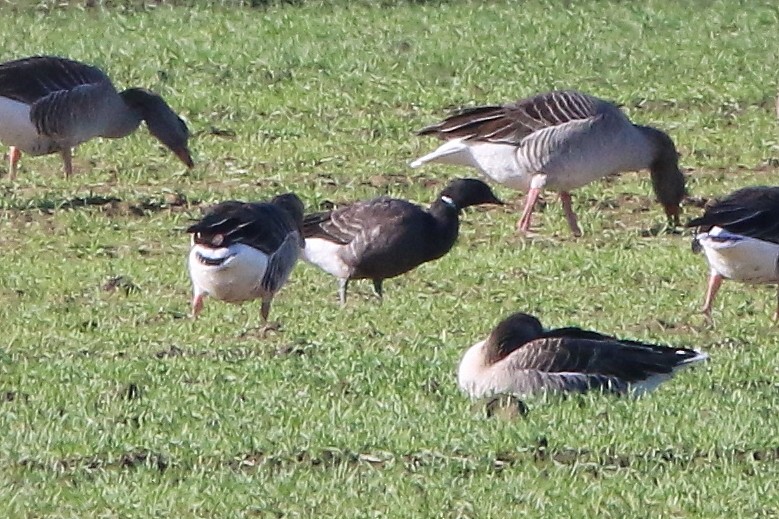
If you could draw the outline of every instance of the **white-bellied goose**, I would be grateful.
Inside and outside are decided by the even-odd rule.
[[[66,178],[72,174],[72,147],[96,137],[117,138],[124,137],[136,130],[142,121],[146,121],[150,133],[172,151],[189,167],[194,166],[187,144],[189,133],[186,125],[158,94],[142,88],[131,88],[118,93],[106,74],[98,68],[65,58],[49,56],[37,56],[0,63],[0,141],[12,147],[9,154],[9,177],[14,179],[20,151],[35,156],[59,152],[62,156]]]
[[[536,317],[523,313],[515,313],[502,321],[494,328],[487,339],[475,344],[466,351],[459,365],[458,376],[459,387],[472,398],[482,398],[502,394],[507,394],[521,397],[544,392],[583,392],[595,390],[620,394],[639,394],[653,390],[662,382],[672,377],[678,369],[709,358],[706,354],[690,349],[668,347],[621,339],[573,327],[545,330]]]
[[[709,205],[702,216],[687,222],[687,227],[697,227],[697,233],[693,240],[693,252],[704,251],[710,268],[709,279],[702,312],[710,318],[712,304],[724,278],[754,284],[779,284],[779,187],[756,186],[740,189]],[[777,296],[777,307],[774,318],[779,320],[779,290]]]
[[[196,318],[202,309],[204,297],[209,296],[226,302],[239,303],[258,298],[262,299],[261,314],[266,330],[275,326],[268,323],[268,317],[273,297],[286,282],[299,257],[301,249],[305,245],[302,235],[303,204],[295,194],[288,193],[275,197],[270,203],[246,203],[238,201],[228,201],[220,203],[210,209],[200,221],[190,226],[186,231],[192,234],[192,246],[189,256],[189,271],[193,286],[192,313]]]
[[[376,293],[381,299],[383,280],[405,273],[424,263],[440,258],[452,248],[459,233],[459,212],[466,207],[481,204],[502,204],[487,185],[477,179],[458,179],[450,182],[427,210],[407,201],[384,196],[368,201],[357,202],[331,211],[307,215],[304,220],[303,231],[306,242],[303,259],[339,279],[339,298],[342,305],[346,302],[347,285],[350,279],[371,279]]]
[[[654,128],[633,124],[619,108],[610,102],[573,90],[539,94],[511,104],[470,108],[461,111],[436,124],[423,128],[417,135],[433,135],[446,142],[434,151],[411,162],[411,167],[418,167],[428,162],[436,162],[474,167],[492,180],[527,193],[524,210],[517,226],[519,232],[529,232],[533,208],[542,189],[558,190],[569,227],[575,236],[582,235],[572,206],[570,191],[598,179],[614,173],[649,168],[653,188],[669,219],[677,225],[681,202],[685,194],[685,179],[678,166],[678,155],[673,142],[667,134]]]

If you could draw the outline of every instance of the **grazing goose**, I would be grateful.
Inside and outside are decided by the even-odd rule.
[[[533,208],[543,188],[558,191],[570,229],[576,237],[582,234],[572,207],[570,191],[595,180],[614,173],[649,168],[654,190],[668,217],[674,224],[678,224],[679,206],[685,194],[685,179],[678,166],[678,155],[673,142],[667,134],[654,128],[633,124],[618,107],[609,102],[575,91],[544,93],[503,106],[485,106],[465,109],[436,124],[423,128],[417,135],[433,135],[446,142],[434,151],[410,163],[413,168],[429,162],[436,162],[474,167],[496,182],[527,192],[524,210],[517,226],[519,232],[529,232]]]
[[[193,164],[187,144],[189,134],[186,125],[158,94],[142,88],[131,88],[118,93],[110,80],[100,69],[79,62],[53,56],[38,56],[0,63],[0,141],[11,146],[9,157],[9,178],[15,178],[16,166],[22,152],[35,156],[59,152],[62,156],[66,179],[72,174],[72,148],[95,137],[118,138],[128,136],[145,120],[150,132],[175,154],[190,168]]]
[[[597,390],[620,394],[639,394],[653,390],[662,382],[672,377],[678,369],[709,358],[706,354],[689,349],[667,347],[620,339],[573,327],[545,330],[536,317],[523,313],[515,313],[498,324],[486,340],[476,343],[466,351],[459,365],[458,378],[459,388],[473,398],[482,398],[500,394],[508,394],[521,397],[544,392],[582,392]]]
[[[702,312],[710,318],[712,304],[722,282],[725,278],[752,284],[779,284],[779,187],[758,186],[740,189],[708,206],[703,215],[688,222],[687,227],[697,227],[697,233],[693,239],[693,252],[705,252],[710,269],[709,279]],[[779,320],[779,290],[777,296],[777,307],[774,318]]]
[[[302,259],[339,278],[339,298],[342,305],[346,303],[347,286],[350,279],[371,279],[376,293],[381,300],[383,280],[405,273],[424,263],[440,258],[452,248],[459,233],[459,212],[466,207],[482,204],[502,204],[487,185],[477,179],[458,179],[450,182],[427,211],[407,201],[384,196],[368,201],[359,202],[330,211],[308,215],[304,218],[303,228],[306,244]]]
[[[286,282],[305,244],[302,235],[303,204],[295,194],[287,193],[276,197],[269,203],[247,203],[236,201],[225,201],[211,208],[200,221],[190,226],[186,232],[192,233],[192,246],[189,256],[189,270],[193,286],[192,312],[195,319],[202,309],[204,297],[208,295],[227,302],[238,303],[259,298],[262,300],[261,315],[265,325],[263,331],[275,328],[268,320],[272,299]]]

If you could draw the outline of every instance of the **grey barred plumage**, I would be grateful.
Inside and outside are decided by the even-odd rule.
[[[179,157],[190,168],[193,163],[187,144],[189,133],[186,125],[158,95],[148,90],[135,88],[117,92],[110,80],[99,68],[75,61],[55,56],[34,56],[0,64],[0,141],[12,146],[9,176],[14,178],[20,151],[33,155],[39,155],[58,152],[62,155],[66,178],[72,174],[71,148],[95,137],[120,138],[130,134],[145,120],[152,134]]]
[[[556,91],[536,95],[511,104],[486,106],[465,109],[419,131],[418,135],[433,135],[445,141],[438,149],[412,162],[411,167],[418,167],[428,162],[437,162],[474,167],[493,180],[527,192],[528,197],[517,229],[524,233],[529,230],[533,207],[542,188],[554,189],[560,193],[569,226],[575,235],[582,234],[570,201],[571,190],[613,173],[648,168],[651,174],[653,189],[672,223],[677,224],[681,202],[685,194],[685,180],[678,166],[678,155],[672,140],[664,133],[656,129],[633,124],[618,107],[607,101],[576,91]]]

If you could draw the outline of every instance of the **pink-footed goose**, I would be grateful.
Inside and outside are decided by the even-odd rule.
[[[515,313],[502,321],[494,328],[486,340],[476,343],[466,351],[459,364],[458,381],[460,389],[474,399],[479,399],[499,395],[523,397],[545,392],[578,393],[595,390],[613,393],[638,395],[652,390],[673,376],[677,370],[709,358],[706,354],[690,349],[668,347],[621,339],[574,327],[545,330],[536,317],[523,313]]]
[[[268,203],[248,203],[237,201],[222,202],[211,208],[200,221],[190,226],[186,231],[192,234],[192,245],[188,260],[189,271],[193,287],[192,313],[195,318],[200,314],[205,296],[232,303],[238,303],[261,298],[261,314],[264,324],[263,331],[275,328],[275,324],[267,323],[272,301],[275,295],[287,281],[305,245],[301,230],[304,208],[301,200],[292,192],[275,197]]]
[[[125,137],[137,129],[141,121],[145,121],[150,132],[190,168],[194,165],[187,145],[189,133],[186,125],[158,94],[142,88],[131,88],[118,93],[106,74],[98,68],[65,58],[49,56],[36,56],[7,62],[0,64],[0,141],[12,147],[9,154],[9,178],[15,178],[17,164],[22,152],[35,156],[59,152],[62,156],[66,178],[72,174],[72,148],[95,137],[118,138]]]
[[[708,284],[702,311],[710,319],[712,305],[723,280],[730,279],[751,284],[779,284],[779,187],[756,186],[740,189],[708,205],[703,215],[687,223],[687,227],[697,227],[697,232],[693,240],[693,252],[704,251],[710,268]],[[779,319],[779,288],[777,294],[777,307],[773,319]]]
[[[428,162],[436,162],[474,167],[491,180],[528,193],[524,209],[517,226],[519,232],[529,232],[533,208],[542,189],[558,190],[570,230],[578,237],[581,233],[571,202],[570,191],[595,180],[619,172],[649,168],[655,193],[672,224],[678,224],[680,204],[685,194],[685,179],[678,166],[678,155],[673,142],[667,134],[657,129],[633,124],[619,108],[610,102],[577,91],[561,91],[540,94],[507,105],[485,106],[465,109],[436,124],[423,128],[417,135],[433,135],[445,141],[438,149],[411,162],[411,167],[419,167]]]
[[[381,299],[383,280],[403,274],[427,262],[440,258],[452,248],[458,236],[460,211],[473,205],[502,203],[485,183],[476,179],[457,179],[450,182],[427,210],[408,201],[384,196],[371,200],[353,203],[331,211],[306,215],[302,228],[306,242],[303,259],[339,279],[339,298],[342,305],[346,303],[347,283],[353,279],[371,279],[376,293]]]

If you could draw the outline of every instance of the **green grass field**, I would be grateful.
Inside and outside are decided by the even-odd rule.
[[[511,205],[466,212],[459,241],[448,256],[385,283],[385,303],[377,305],[368,282],[353,282],[347,308],[338,307],[336,280],[301,262],[276,300],[271,317],[283,323],[282,333],[258,337],[259,303],[234,306],[210,300],[197,323],[189,319],[190,286],[185,264],[190,239],[182,230],[210,204],[230,198],[261,200],[291,189],[299,194],[309,208],[389,193],[426,204],[454,176],[476,176],[476,171],[434,165],[414,171],[406,163],[437,145],[412,133],[460,106],[503,102],[553,88],[574,87],[620,103],[634,121],[666,129],[678,144],[691,196],[700,202],[751,184],[775,184],[779,170],[779,130],[774,107],[779,77],[779,9],[773,1],[529,2],[378,3],[281,5],[262,9],[187,6],[144,8],[130,2],[108,8],[57,7],[57,2],[5,3],[0,61],[35,54],[62,54],[103,67],[120,87],[145,86],[160,92],[190,123],[196,168],[189,172],[142,129],[127,139],[90,141],[76,150],[74,179],[63,181],[59,156],[24,157],[15,183],[0,172],[0,517],[776,517],[779,513],[779,376],[779,339],[772,319],[776,288],[724,283],[711,325],[699,313],[707,271],[705,259],[690,252],[690,233],[668,233],[645,171],[591,184],[573,194],[585,237],[572,239],[556,197],[547,192],[537,238],[522,238],[513,233],[523,195],[498,186],[495,191]],[[547,326],[579,325],[621,336],[705,350],[712,360],[677,377],[646,398],[634,400],[597,395],[529,401],[529,415],[513,420],[487,419],[455,386],[456,365],[465,348],[484,337],[503,316],[518,310],[536,313]],[[685,220],[702,212],[692,203],[685,207]]]

